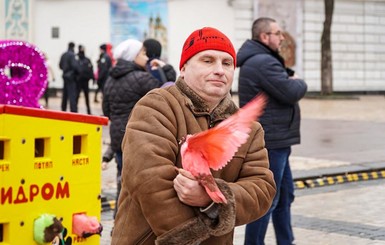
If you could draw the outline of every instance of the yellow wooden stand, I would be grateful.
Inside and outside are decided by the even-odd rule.
[[[101,207],[101,147],[102,125],[107,125],[108,121],[107,117],[102,117],[6,105],[0,105],[0,245],[21,245],[36,244],[33,238],[33,226],[34,220],[44,213],[53,214],[62,220],[63,225],[67,230],[67,235],[65,239],[71,237],[73,244],[100,244],[100,237],[96,235],[86,239],[78,237],[72,233],[72,216],[77,213],[85,213],[90,216],[96,216],[100,221]]]

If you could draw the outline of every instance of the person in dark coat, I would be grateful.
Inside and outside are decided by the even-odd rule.
[[[149,59],[146,65],[146,68],[152,75],[163,83],[171,82],[175,82],[176,78],[176,72],[172,65],[168,64],[165,64],[162,69],[158,69],[155,65],[155,68],[152,63],[152,60],[157,59],[155,60],[160,60],[161,58],[162,47],[161,43],[157,40],[152,38],[147,38],[143,43],[144,48],[145,46],[146,51],[146,55],[147,55]]]
[[[241,108],[249,101],[260,92],[264,92],[270,97],[264,113],[259,120],[265,131],[265,141],[269,156],[270,168],[274,174],[274,178],[277,188],[277,192],[272,205],[267,214],[260,219],[246,226],[245,245],[256,244],[260,245],[264,244],[264,240],[270,217],[272,216],[276,237],[277,244],[293,244],[294,238],[292,230],[290,208],[294,198],[294,191],[293,180],[289,160],[292,145],[300,143],[300,109],[298,103],[304,96],[307,90],[307,84],[301,79],[297,78],[292,70],[286,68],[283,59],[278,52],[281,43],[284,39],[281,29],[275,20],[270,18],[260,18],[254,21],[252,28],[252,40],[246,40],[237,53],[237,64],[240,68],[239,79],[239,99]]]
[[[98,60],[97,61],[97,88],[95,92],[94,102],[96,103],[100,102],[98,100],[98,94],[100,91],[103,95],[104,88],[103,90],[105,84],[108,77],[109,72],[112,66],[112,61],[110,57],[107,52],[107,45],[103,43],[100,47],[100,55]]]
[[[78,69],[77,62],[75,56],[74,49],[75,45],[72,41],[68,45],[68,49],[61,57],[60,61],[59,66],[63,73],[62,77],[64,82],[63,90],[62,101],[61,107],[62,111],[66,111],[67,107],[67,103],[69,99],[70,105],[70,112],[77,112],[77,92],[76,77],[78,73]]]
[[[80,45],[79,44],[78,49],[77,59],[79,70],[79,72],[76,78],[77,78],[77,86],[78,90],[77,99],[77,103],[80,96],[81,91],[83,91],[85,98],[86,105],[88,114],[91,114],[91,110],[89,100],[89,81],[94,79],[93,66],[90,60],[90,59],[85,56],[85,50],[84,46]]]
[[[105,85],[102,104],[103,114],[109,118],[110,122],[110,142],[112,150],[115,154],[115,159],[117,163],[117,176],[118,190],[117,199],[120,192],[120,179],[122,167],[122,154],[121,145],[129,115],[138,100],[142,98],[146,93],[155,88],[158,88],[163,84],[144,69],[148,59],[142,42],[132,39],[128,39],[117,46],[114,51],[114,58],[118,61],[112,69]],[[154,60],[160,68],[165,65],[162,61]],[[117,208],[115,208],[114,215],[116,214]]]

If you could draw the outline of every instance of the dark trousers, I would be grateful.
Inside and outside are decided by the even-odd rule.
[[[275,232],[277,244],[280,245],[290,245],[294,242],[294,237],[291,224],[291,204],[294,200],[294,187],[292,174],[289,163],[289,158],[291,151],[291,147],[275,149],[268,149],[268,153],[270,165],[270,168],[274,174],[274,178],[276,185],[277,191],[271,207],[267,213],[258,220],[246,225],[245,245],[265,245],[264,240],[270,218],[271,216]]]
[[[96,102],[98,101],[97,97],[99,96],[97,96],[100,91],[103,96],[104,85],[106,81],[104,81],[98,80],[97,83],[97,88],[95,92],[94,101]]]
[[[80,98],[80,93],[83,91],[85,98],[86,105],[87,109],[87,113],[90,114],[91,114],[91,112],[89,100],[89,86],[88,84],[89,80],[79,80],[77,83],[77,103],[78,105],[79,96]]]
[[[63,78],[64,82],[63,93],[62,98],[62,102],[61,107],[62,111],[66,111],[67,109],[67,103],[69,99],[70,107],[70,111],[73,112],[78,112],[77,107],[77,97],[78,95],[76,81],[74,80],[68,80]]]
[[[49,91],[50,93],[48,84],[50,83],[47,83],[47,86],[43,96],[45,101],[45,106],[48,107],[49,101]]]
[[[117,211],[118,211],[118,201],[121,189],[121,181],[122,163],[122,152],[123,151],[119,150],[115,152],[115,158],[117,165],[117,193],[116,198],[115,209],[113,214],[113,218],[115,219]]]

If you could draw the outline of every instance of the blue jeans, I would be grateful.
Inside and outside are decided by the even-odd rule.
[[[291,147],[286,147],[288,148],[272,149],[268,150],[268,155],[270,164],[270,168],[274,175],[277,191],[272,204],[268,212],[262,217],[246,226],[245,245],[265,245],[264,240],[270,218],[272,218],[276,239],[278,245],[290,245],[293,243],[294,239],[291,223],[291,204],[294,200],[294,188],[293,179],[289,163],[289,158],[291,151]]]

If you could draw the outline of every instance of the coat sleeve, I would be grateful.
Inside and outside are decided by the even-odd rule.
[[[177,174],[174,167],[177,160],[179,148],[177,139],[177,117],[184,114],[180,107],[171,108],[166,100],[161,96],[155,93],[149,93],[137,103],[131,114],[126,130],[122,145],[123,153],[123,159],[122,190],[128,191],[133,201],[137,203],[155,235],[158,237],[157,244],[190,244],[202,241],[213,235],[222,235],[228,233],[234,228],[235,218],[235,211],[234,202],[220,210],[218,220],[212,220],[197,208],[186,205],[179,201],[173,186],[173,181]],[[226,196],[233,200],[231,191],[225,184],[223,191],[228,188]],[[220,219],[226,216],[231,217],[232,220]]]
[[[107,54],[103,54],[103,55],[98,61],[98,81],[104,81],[108,78],[110,67],[111,69],[111,60]]]
[[[110,110],[110,101],[111,91],[112,81],[113,83],[112,78],[108,78],[110,79],[107,79],[106,83],[103,89],[104,89],[103,93],[102,106],[103,115],[109,118],[110,118],[111,111]]]
[[[298,102],[302,98],[303,98],[307,90],[307,86],[305,82],[301,79],[293,79],[288,76],[286,70],[278,60],[267,54],[265,55],[257,55],[250,59],[245,65],[254,67],[251,69],[246,69],[250,72],[247,73],[248,78],[250,79],[259,81],[259,84],[264,91],[265,91],[276,100],[282,103],[289,104],[294,104]]]
[[[146,95],[150,90],[161,87],[162,83],[161,81],[160,81],[149,73],[150,72],[145,71],[135,72],[135,79],[138,81],[137,84],[139,91],[136,91],[142,96]]]
[[[75,54],[71,54],[69,61],[70,63],[71,71],[72,69],[75,73],[75,75],[79,74],[79,64],[76,58]]]
[[[104,162],[109,162],[114,158],[114,154],[115,154],[110,145],[109,145],[105,152],[103,153],[102,160]]]
[[[165,82],[172,81],[172,82],[176,81],[176,72],[174,68],[169,64],[167,64],[162,68],[165,74],[167,81]]]

